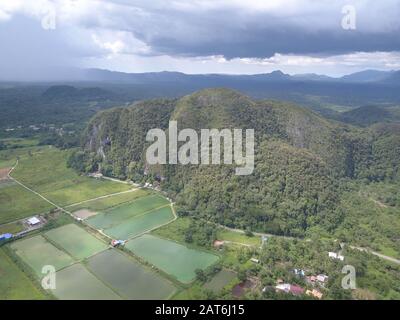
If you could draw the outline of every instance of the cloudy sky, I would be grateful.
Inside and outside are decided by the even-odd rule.
[[[400,0],[163,0],[0,0],[0,78],[46,78],[65,71],[68,67],[93,67],[128,72],[167,71],[179,71],[187,73],[219,73],[246,74],[270,72],[278,69],[291,74],[312,72],[337,76],[367,69],[391,70],[400,68]]]

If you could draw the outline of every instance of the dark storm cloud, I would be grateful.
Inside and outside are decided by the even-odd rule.
[[[235,58],[252,57],[258,58],[271,57],[276,53],[291,54],[306,54],[329,55],[348,53],[358,51],[368,52],[381,51],[400,51],[400,38],[398,34],[360,34],[344,32],[321,32],[310,34],[305,34],[297,29],[287,28],[283,30],[273,30],[269,29],[255,32],[249,37],[247,33],[233,32],[236,34],[231,38],[225,38],[211,42],[194,43],[182,41],[182,39],[170,38],[166,36],[157,37],[148,42],[155,52],[173,55],[195,56],[222,55],[229,59]]]
[[[24,78],[28,75],[44,76],[48,73],[54,76],[55,66],[92,66],[123,70],[178,70],[189,72],[266,72],[272,68],[298,72],[301,66],[308,73],[314,65],[316,71],[322,64],[332,72],[341,64],[342,72],[347,68],[398,68],[398,53],[400,49],[400,0],[207,0],[21,0],[0,1],[0,79],[13,77]],[[356,30],[344,30],[341,25],[344,14],[342,10],[345,5],[353,5],[356,10]],[[48,9],[54,9],[57,19],[57,27],[53,30],[45,30],[41,24]],[[383,57],[378,65],[372,57]],[[209,69],[204,70],[206,64]]]
[[[359,51],[369,52],[380,51],[400,51],[400,0],[375,1],[366,0],[362,1],[316,1],[310,0],[288,1],[275,1],[278,5],[264,8],[260,1],[245,1],[240,5],[234,5],[228,1],[217,1],[213,3],[197,1],[197,5],[185,5],[180,1],[163,2],[155,1],[159,6],[142,1],[132,1],[114,0],[113,2],[126,8],[118,20],[139,39],[151,47],[154,54],[162,54],[192,56],[222,55],[227,58],[244,57],[270,57],[276,53],[289,54],[340,54]],[[357,30],[344,30],[341,26],[341,21],[344,15],[342,11],[343,6],[353,2],[356,10]],[[288,8],[291,2],[294,8]]]

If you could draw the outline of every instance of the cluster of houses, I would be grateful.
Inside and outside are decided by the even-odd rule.
[[[283,283],[283,280],[279,279],[278,282],[278,283],[275,287],[276,291],[279,292],[290,293],[294,295],[303,295],[305,290],[301,287],[300,286],[287,283]]]
[[[29,125],[27,128],[34,131],[37,131],[41,129],[40,126],[42,127],[44,127],[47,125],[43,124],[42,125],[38,126],[40,125]],[[11,132],[17,130],[23,129],[23,126],[20,125],[14,128],[6,128],[5,131],[7,132]]]
[[[51,132],[53,132],[59,135],[59,136],[63,136],[65,134],[71,135],[76,133],[75,132],[74,130],[65,131],[64,128],[57,128],[54,124],[50,124],[48,125],[44,123],[42,124],[37,124],[39,125],[34,124],[27,127],[25,127],[26,128],[33,131],[38,131],[42,129],[47,129]],[[25,128],[20,125],[16,127],[10,127],[5,129],[6,132],[10,132],[23,129]]]
[[[275,288],[275,292],[281,292],[296,295],[296,296],[305,294],[313,297],[319,299],[323,299],[323,293],[317,288],[309,289],[305,289],[300,286],[295,284],[285,283],[282,279],[278,279]],[[293,273],[297,276],[305,279],[306,283],[314,287],[318,285],[319,286],[324,287],[328,280],[328,276],[323,274],[306,276],[305,270],[299,269],[293,269]],[[267,289],[267,287],[263,289],[264,293]]]
[[[323,297],[323,293],[314,287],[312,290],[307,289],[307,290],[297,285],[286,283],[280,283],[275,286],[275,288],[276,292],[280,292],[289,293],[297,296],[305,294],[313,297],[318,299],[322,299]],[[263,291],[266,289],[265,287]]]

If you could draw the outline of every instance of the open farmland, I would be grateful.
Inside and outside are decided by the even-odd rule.
[[[42,271],[43,266],[48,265],[53,265],[57,271],[67,266],[71,265],[74,261],[69,255],[62,251],[57,248],[50,243],[42,236],[38,235],[38,236],[17,241],[11,244],[11,248],[14,250],[18,257],[31,267],[38,277],[40,278],[43,276]]]
[[[0,234],[10,233],[12,234],[16,234],[24,230],[24,226],[21,223],[17,222],[12,222],[14,223],[11,223],[0,225]]]
[[[45,295],[36,287],[24,272],[20,270],[16,264],[9,258],[2,248],[0,248],[0,300],[14,300],[18,299],[25,300],[31,300],[46,299]]]
[[[111,287],[123,297],[130,299],[139,299],[143,300],[152,299],[166,299],[172,295],[175,291],[174,286],[155,273],[146,269],[132,259],[114,249],[110,249],[93,256],[88,260],[87,267],[100,279]]]
[[[112,208],[87,219],[86,222],[92,227],[102,231],[106,234],[116,239],[129,239],[133,237],[169,222],[175,218],[168,200],[160,195],[152,194]]]
[[[113,207],[121,205],[135,200],[148,195],[150,191],[143,189],[135,189],[133,190],[129,190],[129,192],[124,192],[119,194],[107,196],[103,198],[92,200],[85,201],[81,203],[65,207],[71,211],[76,211],[81,209],[85,209],[97,212],[98,211],[104,211]]]
[[[0,183],[0,223],[5,223],[13,221],[40,213],[46,212],[53,208],[53,206],[44,200],[19,185],[12,182],[8,182],[4,183]]]
[[[57,285],[55,290],[52,290],[53,294],[59,299],[66,300],[118,300],[122,298],[119,296],[103,283],[99,280],[81,264],[79,263],[64,269],[56,273]]]
[[[169,206],[157,209],[148,213],[125,220],[124,222],[114,227],[105,230],[105,233],[117,239],[129,239],[166,223],[173,220],[174,216],[170,206]]]
[[[42,195],[61,206],[64,206],[91,199],[108,194],[124,191],[131,189],[129,185],[106,180],[96,179],[83,176],[79,176],[76,172],[66,167],[66,161],[71,151],[64,151],[53,148],[42,149],[41,153],[36,153],[21,156],[17,167],[12,173],[13,177]]]
[[[147,234],[146,234],[127,242],[126,247],[134,253],[155,266],[174,277],[179,281],[183,283],[189,283],[195,279],[195,269],[205,269],[218,261],[219,257],[213,254],[198,250],[189,248],[176,242],[160,238]]]
[[[158,195],[148,195],[150,196],[143,197],[128,203],[117,206],[100,214],[99,214],[94,217],[87,220],[87,223],[93,227],[103,230],[111,228],[118,225],[124,221],[144,213],[160,207],[168,205],[169,203],[165,198]]]
[[[51,230],[45,233],[45,237],[58,246],[62,248],[67,252],[73,257],[77,259],[82,259],[87,258],[101,251],[105,250],[108,246],[100,240],[95,237],[76,225],[74,224],[69,224],[56,229]]]
[[[55,148],[43,147],[30,147],[28,148],[23,148],[0,151],[0,168],[8,168],[15,165],[17,158],[19,158],[18,164],[11,175],[23,184],[44,196],[58,205],[62,206],[92,199],[97,197],[130,190],[130,185],[104,180],[99,180],[87,177],[80,176],[71,169],[66,168],[66,159],[71,151],[62,151]],[[51,210],[54,206],[30,191],[12,181],[7,180],[0,183],[0,224],[9,222]],[[103,199],[105,202],[114,200]]]
[[[25,155],[32,154],[36,154],[45,150],[49,148],[48,146],[34,146],[30,147],[12,149],[2,150],[0,152],[0,168],[12,167],[16,164],[17,158]]]

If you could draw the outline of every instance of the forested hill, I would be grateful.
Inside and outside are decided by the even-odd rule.
[[[303,236],[310,228],[317,227],[331,232],[343,222],[345,212],[338,205],[343,189],[343,181],[353,180],[366,181],[397,180],[399,175],[400,131],[399,125],[383,126],[377,125],[363,129],[328,120],[306,109],[293,105],[271,101],[256,101],[235,91],[224,89],[207,89],[176,100],[154,100],[137,103],[128,108],[117,108],[100,112],[91,121],[86,129],[82,151],[77,152],[69,161],[70,165],[82,171],[93,171],[99,168],[107,175],[143,182],[160,181],[162,188],[175,198],[182,214],[196,215],[229,226],[247,228],[260,231]],[[154,128],[166,129],[170,120],[177,120],[179,129],[188,128],[198,129],[205,128],[231,128],[254,129],[256,141],[255,154],[255,170],[251,176],[235,176],[234,166],[216,165],[184,166],[180,165],[150,166],[145,163],[145,151],[148,145],[145,141],[147,130]]]

